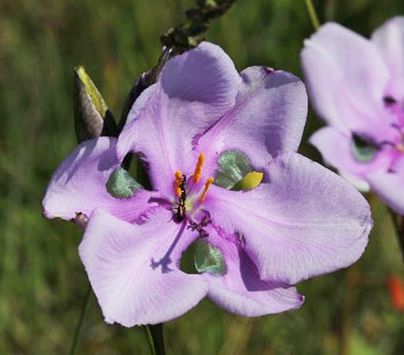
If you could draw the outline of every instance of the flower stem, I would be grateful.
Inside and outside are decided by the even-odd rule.
[[[163,325],[161,322],[160,324],[152,325],[146,325],[144,326],[145,334],[148,340],[149,345],[151,354],[154,355],[165,355],[165,350],[163,332]]]
[[[185,11],[185,20],[177,26],[171,28],[161,36],[160,41],[163,47],[161,54],[155,66],[151,69],[140,75],[135,81],[130,92],[125,101],[121,116],[121,120],[118,126],[118,133],[122,130],[126,122],[127,116],[133,104],[143,91],[155,82],[158,76],[168,59],[174,55],[183,53],[197,46],[200,42],[204,40],[204,34],[208,29],[211,21],[224,15],[237,0],[195,0],[195,6]]]
[[[314,30],[316,30],[320,27],[320,23],[314,6],[312,0],[305,0],[306,7]]]
[[[390,209],[389,210],[393,224],[398,240],[402,256],[404,263],[404,216],[400,216]]]
[[[74,334],[69,353],[69,355],[74,355],[78,342],[80,333],[84,319],[86,311],[87,310],[91,294],[91,287],[92,286],[88,285],[88,289],[83,303],[82,306],[81,312],[76,326]]]
[[[357,267],[353,266],[346,271],[345,276],[345,292],[343,300],[340,311],[340,317],[338,329],[339,336],[338,353],[340,355],[345,355],[349,354],[350,336],[352,330],[351,317],[353,309],[355,309],[356,299],[356,295],[355,290],[358,286],[359,274]]]
[[[175,54],[182,53],[197,46],[204,38],[204,34],[208,29],[211,21],[224,15],[232,6],[236,0],[196,0],[193,8],[188,9],[185,13],[185,20],[179,25],[170,29],[163,34],[160,39],[163,46],[172,49],[174,55]]]

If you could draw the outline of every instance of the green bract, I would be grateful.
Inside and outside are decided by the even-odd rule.
[[[74,85],[73,90],[74,106],[75,128],[77,138],[79,142],[98,137],[102,135],[113,136],[117,136],[117,128],[113,116],[101,94],[92,80],[83,67],[80,66],[75,68],[74,73]]]

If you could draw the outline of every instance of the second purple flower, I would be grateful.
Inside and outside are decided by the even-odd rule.
[[[397,17],[388,21],[375,31],[369,40],[335,23],[327,23],[307,41],[302,52],[302,62],[312,103],[320,116],[327,122],[328,126],[318,131],[311,137],[311,141],[320,151],[326,161],[337,168],[340,173],[364,189],[371,189],[392,208],[399,214],[404,214],[404,196],[402,192],[404,187],[404,17]]]

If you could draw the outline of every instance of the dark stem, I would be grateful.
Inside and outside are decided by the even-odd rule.
[[[144,328],[149,344],[151,352],[152,355],[165,355],[165,350],[163,332],[163,325],[161,322],[160,324],[152,325],[145,325]]]
[[[396,213],[390,209],[389,210],[393,223],[398,240],[402,256],[404,263],[404,216],[401,216]]]
[[[347,270],[345,276],[346,290],[341,307],[340,319],[338,332],[339,338],[339,342],[338,355],[345,355],[349,354],[349,337],[351,333],[351,317],[352,311],[355,306],[355,294],[354,290],[357,288],[359,277],[357,268],[354,266]]]
[[[165,47],[162,51],[157,63],[153,68],[145,72],[138,77],[135,81],[125,101],[124,106],[122,112],[121,119],[118,126],[118,132],[121,132],[125,124],[130,110],[136,100],[140,95],[143,91],[156,82],[157,78],[163,67],[169,58],[171,54],[171,50]]]
[[[77,324],[75,330],[74,334],[69,353],[69,355],[74,355],[78,342],[80,334],[86,311],[87,310],[91,294],[91,287],[88,283],[88,288],[82,307],[79,319]]]
[[[160,39],[163,46],[172,49],[174,54],[182,53],[198,45],[204,38],[204,34],[208,29],[210,21],[224,15],[229,10],[236,0],[196,0],[196,6],[186,11],[186,20],[179,25],[167,31]]]
[[[170,29],[161,36],[160,40],[163,46],[162,52],[155,66],[150,70],[140,75],[135,81],[126,100],[122,111],[121,120],[118,126],[118,133],[122,130],[126,122],[128,114],[135,101],[145,89],[155,83],[162,69],[167,61],[171,56],[185,52],[197,46],[200,42],[204,40],[204,33],[208,30],[209,24],[212,20],[224,15],[237,0],[196,0],[196,5],[185,12],[186,20],[179,25]]]

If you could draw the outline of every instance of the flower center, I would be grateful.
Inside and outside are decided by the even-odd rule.
[[[396,123],[390,123],[390,127],[396,131],[389,139],[380,141],[359,133],[354,132],[352,136],[353,145],[352,146],[352,151],[354,156],[357,161],[366,163],[373,160],[379,152],[385,148],[397,158],[398,158],[404,154],[404,100],[398,100],[392,96],[388,95],[383,98],[384,104],[389,113],[397,117]]]
[[[393,128],[397,129],[401,137],[398,142],[394,143],[390,143],[398,153],[404,153],[404,102],[396,99],[396,98],[390,95],[388,95],[383,98],[383,100],[386,108],[394,115],[398,118],[398,124],[392,124]]]
[[[205,201],[209,188],[214,181],[214,177],[209,177],[206,181],[202,189],[188,197],[188,192],[192,190],[191,188],[200,182],[203,167],[205,160],[204,153],[201,153],[198,158],[198,160],[191,180],[186,178],[188,177],[179,170],[175,172],[174,177],[174,183],[173,185],[175,194],[178,199],[176,202],[175,215],[175,220],[179,222],[183,221],[186,215],[187,210],[189,212],[193,210],[195,205],[199,205]]]

